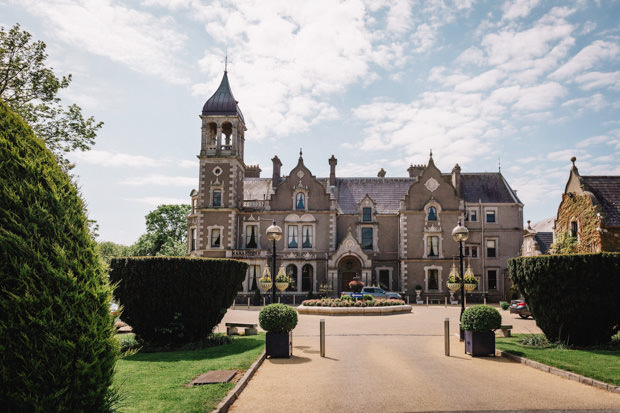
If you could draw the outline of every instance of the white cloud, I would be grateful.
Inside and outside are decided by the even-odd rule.
[[[152,174],[147,176],[135,177],[127,178],[119,182],[121,185],[138,186],[170,186],[193,187],[197,186],[198,182],[197,177],[171,176],[156,174]]]
[[[530,14],[531,10],[537,6],[540,0],[517,0],[515,1],[509,1],[503,4],[503,9],[504,13],[503,18],[505,20],[514,20],[514,19],[526,17]]]
[[[610,139],[609,136],[605,135],[602,135],[598,136],[594,136],[586,139],[580,142],[575,146],[578,148],[585,148],[594,145],[606,142]]]
[[[140,198],[122,198],[123,200],[141,203],[148,205],[152,207],[156,207],[160,205],[179,204],[189,204],[189,198],[181,199],[182,198],[164,197],[144,197]]]
[[[35,0],[13,0],[31,13],[46,19],[46,27],[60,40],[70,45],[97,55],[103,56],[120,63],[139,73],[161,77],[170,82],[186,82],[187,79],[173,63],[178,60],[174,58],[175,54],[182,50],[187,40],[187,36],[174,30],[174,21],[169,17],[159,18],[147,13],[119,4],[112,0],[90,0],[79,2],[69,2],[61,0],[50,0],[43,2]]]
[[[585,47],[565,64],[553,73],[551,77],[555,79],[563,79],[572,77],[594,67],[599,62],[602,60],[617,58],[620,53],[620,47],[618,44],[601,40],[597,40]]]
[[[72,156],[77,162],[81,163],[97,165],[107,167],[132,167],[139,168],[160,166],[162,162],[155,159],[140,155],[136,155],[121,153],[114,153],[106,151],[96,150],[91,150],[84,152],[76,152],[72,153]]]
[[[596,88],[602,88],[609,87],[614,90],[620,90],[620,70],[615,72],[588,72],[580,75],[575,78],[575,82],[579,84],[582,89],[589,90]]]
[[[609,105],[603,94],[597,93],[593,95],[588,97],[572,99],[567,101],[562,104],[563,107],[576,107],[580,115],[585,109],[587,109],[597,112],[609,106]]]

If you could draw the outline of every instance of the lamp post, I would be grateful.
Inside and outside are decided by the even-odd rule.
[[[282,229],[277,225],[274,218],[272,225],[268,227],[266,231],[266,235],[268,240],[272,241],[272,247],[273,251],[272,260],[272,274],[274,283],[272,289],[272,303],[275,304],[276,296],[275,280],[276,276],[276,242],[281,239],[282,235]]]
[[[464,280],[464,268],[463,270],[464,263],[463,246],[463,242],[467,240],[469,235],[469,232],[467,228],[461,224],[460,219],[458,224],[452,231],[452,236],[455,241],[459,243],[459,256],[460,270],[459,274],[460,278],[461,302],[461,308],[460,321],[464,312],[465,307],[464,300],[465,295]],[[460,326],[460,340],[463,341],[464,339],[464,331]],[[461,322],[459,325],[461,326]]]

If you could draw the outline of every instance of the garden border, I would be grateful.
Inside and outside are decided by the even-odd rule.
[[[496,349],[495,355],[507,358],[508,359],[548,373],[584,384],[604,390],[619,394],[620,394],[620,387],[584,376],[578,374],[554,367],[535,361],[500,350]]]
[[[305,306],[301,305],[296,308],[299,314],[310,315],[318,315],[337,316],[341,315],[346,316],[378,316],[409,313],[412,312],[412,306],[405,304],[406,305],[367,307],[333,307],[311,306]]]
[[[237,384],[225,397],[211,413],[226,413],[230,407],[239,396],[239,395],[244,389],[256,371],[262,364],[266,358],[266,353],[264,350],[262,354],[251,366],[245,373],[241,379]]]

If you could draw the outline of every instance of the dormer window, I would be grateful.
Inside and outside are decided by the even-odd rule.
[[[296,194],[295,203],[295,209],[298,210],[305,210],[305,194],[302,192],[300,192]]]
[[[370,207],[363,207],[362,210],[362,221],[365,222],[371,222],[372,220],[372,208]]]
[[[437,211],[435,207],[434,206],[430,206],[428,209],[427,216],[428,221],[436,221],[437,219]]]

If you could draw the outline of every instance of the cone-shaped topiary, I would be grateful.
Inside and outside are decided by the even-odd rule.
[[[262,309],[259,314],[259,324],[265,331],[273,333],[285,333],[293,330],[297,324],[298,318],[296,310],[287,305],[281,304],[271,304]]]
[[[61,412],[96,412],[109,410],[109,391],[118,350],[118,343],[114,336],[113,320],[109,312],[110,288],[100,265],[89,233],[81,199],[70,179],[61,169],[42,141],[36,138],[29,127],[0,100],[0,402],[4,411]]]

